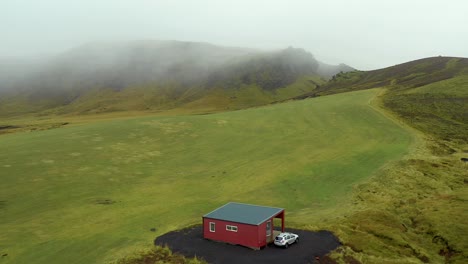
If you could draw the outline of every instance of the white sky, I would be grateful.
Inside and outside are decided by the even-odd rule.
[[[92,41],[102,41],[152,39],[169,39],[189,41],[201,41],[221,45],[271,49],[284,48],[291,46],[304,48],[324,62],[336,64],[342,62],[363,70],[380,68],[420,58],[438,55],[468,57],[468,0],[320,0],[231,0],[39,0],[0,0],[0,57],[35,56],[60,53],[70,48]]]

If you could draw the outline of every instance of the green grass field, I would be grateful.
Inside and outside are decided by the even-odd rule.
[[[121,258],[140,248],[150,246],[157,235],[192,224],[200,223],[202,215],[228,201],[256,203],[287,208],[286,221],[288,225],[300,226],[311,225],[320,227],[322,222],[331,212],[345,208],[350,202],[353,186],[364,181],[390,160],[400,159],[407,151],[412,139],[410,134],[370,106],[369,102],[377,94],[378,90],[366,90],[231,112],[206,115],[166,116],[149,116],[101,121],[41,131],[0,135],[0,255],[9,254],[0,258],[0,263],[100,263]]]

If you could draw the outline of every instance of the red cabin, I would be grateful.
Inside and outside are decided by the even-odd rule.
[[[273,219],[277,218],[281,219],[281,231],[284,232],[284,209],[278,208],[231,202],[203,216],[203,235],[206,239],[240,245],[256,249],[259,249],[274,241],[274,223]]]

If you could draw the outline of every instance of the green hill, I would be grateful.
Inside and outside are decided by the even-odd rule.
[[[5,135],[0,137],[0,180],[0,195],[2,220],[0,224],[0,254],[9,254],[1,260],[6,263],[64,263],[72,259],[80,263],[101,263],[122,257],[150,244],[156,235],[199,222],[201,215],[228,201],[235,201],[287,207],[288,226],[307,226],[326,227],[331,214],[340,215],[351,208],[350,200],[355,185],[364,182],[390,160],[400,159],[406,152],[412,136],[370,106],[369,102],[379,91],[372,90],[324,97],[251,109],[207,115],[152,116],[96,122],[36,132]]]
[[[387,167],[378,177],[358,187],[355,193],[354,200],[356,207],[362,209],[331,225],[341,230],[342,238],[347,246],[335,256],[345,261],[350,255],[365,262],[392,263],[413,262],[405,257],[410,253],[422,262],[447,263],[465,263],[467,258],[468,239],[463,234],[468,233],[468,226],[465,220],[468,216],[467,211],[466,165],[462,160],[466,155],[468,148],[467,132],[468,128],[468,58],[434,57],[411,62],[375,71],[363,72],[357,71],[335,75],[329,82],[310,93],[298,98],[314,97],[352,91],[381,87],[386,91],[380,96],[380,105],[394,114],[395,119],[415,129],[418,143],[407,157]]]
[[[412,88],[452,78],[458,75],[464,75],[468,74],[468,59],[464,58],[444,57],[434,57],[430,58],[426,58],[405,63],[382,69],[371,71],[355,71],[337,74],[332,78],[330,82],[323,86],[320,90],[316,91],[317,94],[324,94],[335,93],[339,91],[345,91],[358,90],[378,87],[395,86]]]
[[[387,88],[387,93],[383,100],[385,106],[410,123],[413,127],[444,140],[468,142],[468,118],[466,114],[468,110],[468,58],[434,57],[414,61],[379,70],[363,72],[359,70],[335,75],[330,81],[309,93],[298,97],[303,98],[381,87]]]

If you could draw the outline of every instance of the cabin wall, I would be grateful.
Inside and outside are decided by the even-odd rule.
[[[203,233],[204,238],[216,241],[224,242],[232,244],[240,245],[248,247],[256,248],[260,248],[264,242],[265,239],[263,235],[263,241],[259,234],[259,230],[258,226],[239,223],[221,220],[207,218],[203,218]],[[227,230],[226,225],[237,226],[237,232]],[[210,232],[210,222],[215,223],[215,232]]]

